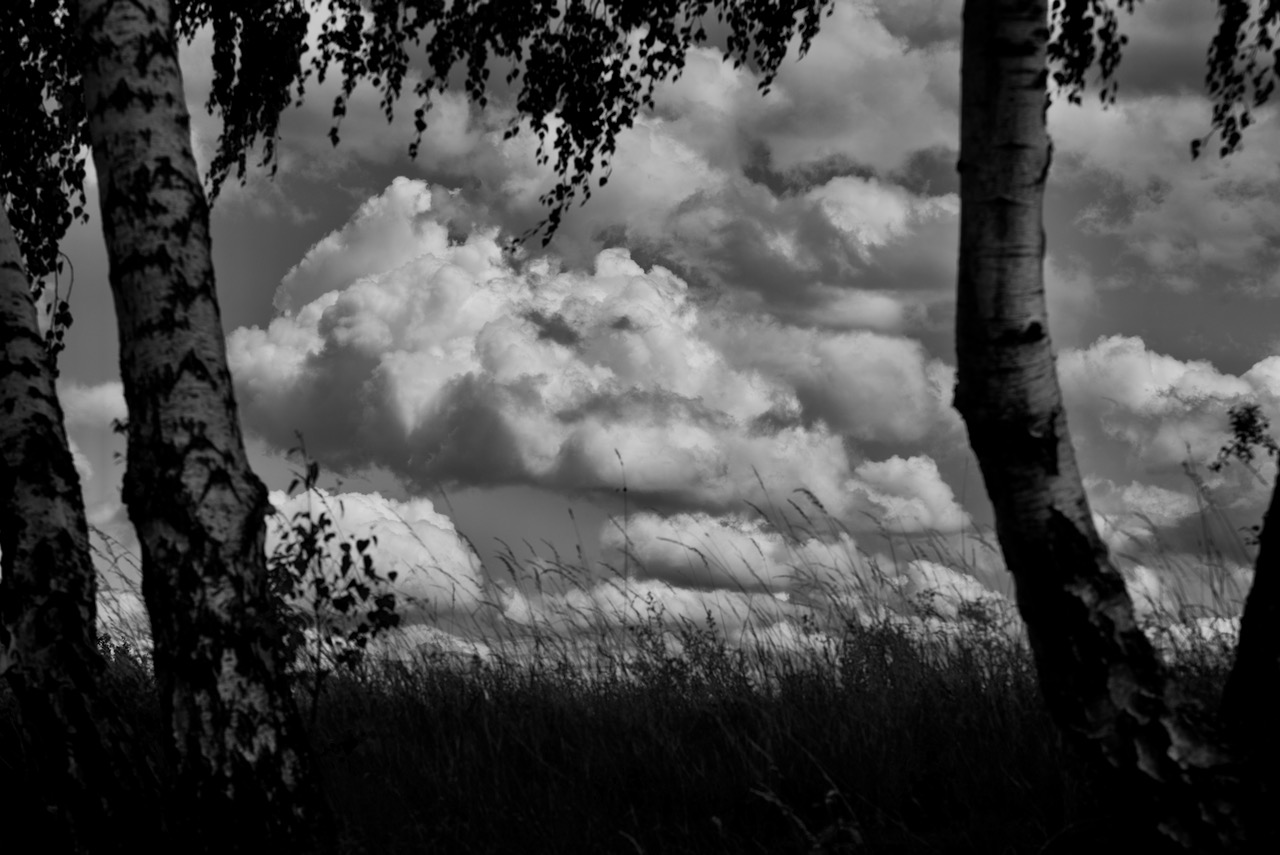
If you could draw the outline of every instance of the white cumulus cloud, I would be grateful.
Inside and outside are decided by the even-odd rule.
[[[1103,337],[1087,348],[1065,350],[1059,354],[1058,368],[1065,400],[1069,408],[1073,433],[1095,442],[1101,439],[1122,443],[1141,466],[1157,470],[1177,469],[1186,459],[1205,464],[1214,460],[1229,434],[1227,416],[1230,407],[1257,398],[1270,419],[1280,415],[1280,378],[1268,358],[1241,376],[1226,375],[1208,361],[1179,359],[1148,350],[1142,339],[1125,336]]]
[[[229,337],[229,358],[248,423],[276,445],[292,444],[294,429],[304,430],[312,451],[335,467],[378,465],[418,483],[438,479],[472,485],[524,483],[569,490],[611,490],[624,486],[661,504],[720,512],[805,487],[837,515],[853,510],[846,437],[905,442],[949,436],[959,424],[949,406],[952,371],[910,339],[870,332],[836,332],[785,326],[695,298],[686,282],[660,266],[645,269],[620,248],[602,251],[590,271],[563,271],[548,259],[534,259],[518,269],[501,254],[493,229],[450,235],[436,217],[452,217],[447,190],[399,180],[357,212],[351,223],[318,243],[281,286],[280,312],[267,328],[240,328]],[[954,522],[928,487],[923,495],[884,492],[898,502],[924,502],[902,519],[926,515],[947,526]],[[387,251],[384,231],[394,235],[395,251]]]
[[[886,460],[864,462],[854,470],[855,490],[861,491],[880,512],[878,516],[890,531],[907,533],[928,531],[954,532],[972,524],[967,512],[959,506],[952,490],[941,478],[935,461],[925,456],[904,458],[893,456]]]

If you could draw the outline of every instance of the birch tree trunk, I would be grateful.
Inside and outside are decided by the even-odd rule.
[[[1045,0],[966,0],[963,25],[961,139],[961,228],[958,285],[956,405],[965,421],[995,513],[997,532],[1006,563],[1015,580],[1018,606],[1026,624],[1044,696],[1055,719],[1088,754],[1113,766],[1138,798],[1155,806],[1163,831],[1204,852],[1243,845],[1242,792],[1228,756],[1166,674],[1138,624],[1122,578],[1094,527],[1069,435],[1048,331],[1042,273],[1045,244],[1041,205],[1052,152],[1046,129],[1048,20]]]
[[[48,842],[51,852],[68,845],[76,851],[114,851],[125,842],[122,833],[136,818],[138,782],[122,749],[128,736],[97,691],[103,663],[96,646],[96,583],[79,480],[67,440],[52,367],[41,333],[20,252],[4,206],[0,203],[0,521],[0,666],[19,703],[22,725],[43,775],[41,790],[56,825],[67,832],[69,840]]]
[[[230,379],[211,259],[208,208],[194,159],[170,0],[80,0],[77,11],[84,61],[84,91],[92,146],[100,184],[101,210],[121,347],[121,371],[129,415],[127,471],[123,495],[141,543],[143,591],[151,622],[156,670],[178,774],[179,819],[192,834],[189,845],[206,851],[305,852],[332,846],[329,823],[271,622],[264,555],[266,489],[248,466]]]
[[[1280,730],[1277,726],[1274,692],[1280,684],[1280,537],[1280,490],[1275,488],[1261,530],[1254,577],[1241,618],[1240,632],[1233,667],[1224,693],[1223,711],[1233,739],[1239,750],[1245,750],[1254,774],[1275,791],[1280,775]]]

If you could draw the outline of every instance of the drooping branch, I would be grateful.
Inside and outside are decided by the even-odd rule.
[[[1192,157],[1198,157],[1205,145],[1215,134],[1220,138],[1219,155],[1224,157],[1238,150],[1243,140],[1243,132],[1254,123],[1254,111],[1267,104],[1275,90],[1280,68],[1280,54],[1276,53],[1277,39],[1280,34],[1280,3],[1275,0],[1218,0],[1218,28],[1208,48],[1206,86],[1213,105],[1211,128],[1205,136],[1191,142]]]
[[[68,25],[69,11],[67,0],[0,2],[0,76],[5,90],[0,102],[0,197],[6,197],[9,223],[32,283],[39,290],[41,279],[55,270],[59,243],[73,219],[87,219],[84,190],[86,127],[80,92],[80,77],[74,49],[74,29]]]
[[[178,0],[182,31],[189,35],[212,23],[217,39],[209,108],[221,117],[225,127],[209,174],[212,195],[234,169],[243,178],[246,152],[262,139],[264,165],[274,161],[281,108],[302,95],[311,77],[321,81],[336,68],[342,79],[329,138],[337,145],[340,123],[357,84],[367,80],[379,89],[383,111],[390,120],[407,88],[414,98],[415,137],[408,143],[410,156],[416,156],[434,95],[445,91],[455,70],[462,70],[464,91],[481,107],[487,103],[493,69],[507,67],[504,83],[513,92],[515,115],[507,133],[513,136],[526,120],[539,138],[539,163],[554,163],[557,182],[539,201],[550,208],[547,219],[524,237],[542,234],[546,244],[571,204],[589,199],[594,174],[603,185],[619,136],[652,101],[656,85],[681,73],[691,47],[708,42],[708,25],[713,21],[727,30],[724,48],[736,67],[748,63],[758,72],[760,89],[767,91],[782,62],[793,49],[804,55],[834,0],[570,0],[419,2],[363,2],[359,0],[327,0],[310,63],[303,65],[307,15],[298,1],[271,4],[265,15],[254,0]],[[270,44],[271,50],[253,50],[257,44]]]

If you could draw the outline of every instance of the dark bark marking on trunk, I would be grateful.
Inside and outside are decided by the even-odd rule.
[[[1021,329],[1008,329],[1002,332],[995,342],[996,346],[1013,346],[1039,344],[1046,336],[1043,326],[1037,321],[1033,321]]]

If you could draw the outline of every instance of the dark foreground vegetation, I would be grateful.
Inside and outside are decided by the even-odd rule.
[[[1058,735],[1040,700],[1028,653],[978,624],[948,641],[902,624],[848,625],[836,642],[798,654],[764,650],[748,655],[726,644],[715,627],[688,625],[676,632],[679,653],[652,621],[630,629],[631,656],[625,663],[602,644],[596,663],[552,654],[539,663],[434,657],[413,664],[373,663],[331,677],[316,705],[312,736],[339,824],[341,851],[353,853],[817,853],[1036,853],[1160,851],[1133,793],[1108,791]],[[0,689],[0,804],[4,804],[5,852],[43,851],[42,817],[8,689]],[[134,729],[136,760],[152,764],[164,782],[162,725],[146,660],[106,640],[110,693]],[[1207,697],[1215,697],[1226,672],[1221,651],[1206,646],[1183,650],[1178,662]],[[309,713],[313,699],[299,680],[298,702]],[[163,805],[164,783],[157,785],[156,806]],[[140,846],[151,832],[138,829]]]

